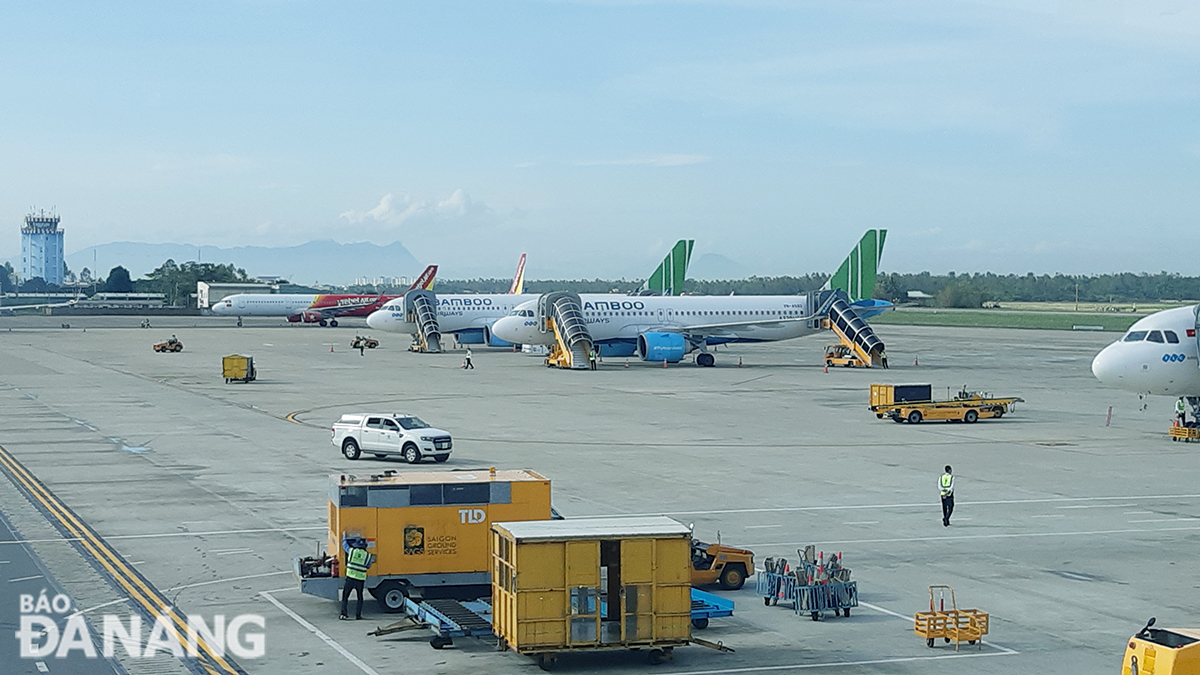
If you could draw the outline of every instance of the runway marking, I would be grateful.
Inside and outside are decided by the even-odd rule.
[[[844,523],[844,525],[864,525],[877,524],[881,521],[852,521]]]
[[[873,604],[860,601],[860,605],[904,620],[910,623],[915,623],[915,617],[902,614]],[[980,642],[1002,651],[1002,652],[1012,654],[1019,654],[1020,652],[986,640],[981,640]]]
[[[1150,511],[1132,511],[1130,512],[1124,512],[1123,515],[1147,515],[1155,512]]]
[[[49,669],[43,661],[37,661],[36,664],[37,670],[42,673],[50,673]]]
[[[47,518],[63,531],[73,536],[68,538],[80,542],[79,550],[105,570],[109,579],[116,585],[150,617],[161,615],[169,619],[171,637],[183,644],[187,633],[187,622],[181,611],[143,576],[133,568],[102,538],[86,524],[4,448],[0,445],[0,470],[32,501],[36,502]],[[202,635],[195,641],[199,649],[197,665],[210,675],[227,674],[246,675],[245,671],[230,658],[217,652]]]
[[[1130,520],[1126,522],[1133,523],[1163,522],[1192,521],[1196,521],[1200,519],[1193,517],[1179,517],[1175,518],[1149,519]]]
[[[1137,506],[1137,504],[1131,503],[1129,504],[1110,504],[1088,505],[1059,506],[1058,509],[1080,509],[1103,508],[1107,508],[1130,507]]]
[[[377,672],[322,631],[290,609],[267,592],[258,593],[290,617],[338,652],[367,675],[379,675]]]
[[[578,516],[574,518],[606,518],[614,515],[631,516],[719,515],[726,514],[840,510],[873,509],[919,508],[939,507],[938,501],[912,503],[855,505],[834,505],[733,509],[638,513],[625,513]],[[958,501],[957,506],[1008,505],[1092,501],[1135,500],[1191,499],[1200,498],[1200,494],[1176,494],[1170,495],[1079,497],[968,501]]]
[[[223,556],[239,554],[252,553],[252,549],[242,549],[236,550],[228,551],[216,554],[218,556]]]
[[[745,529],[759,529],[776,528],[780,528],[784,526],[781,524],[776,524],[774,525],[757,525],[745,526],[744,530]]]
[[[1062,514],[1042,514],[1038,515],[1029,516],[1032,518],[1065,518],[1066,516]]]
[[[812,542],[814,541],[738,544],[749,548],[758,547],[791,547],[811,544],[828,545],[841,545],[930,541],[974,540],[989,539],[1026,538],[1061,536],[1076,536],[1122,534],[1142,534],[1156,532],[1200,531],[1200,526],[1189,527],[1165,528],[1150,529],[1142,528],[1084,531],[1021,533],[917,537],[905,538],[869,539]]]
[[[32,580],[39,579],[43,577],[43,575],[36,575],[32,576],[25,577],[10,579],[8,583],[13,583]]]
[[[226,578],[219,579],[174,586],[164,589],[164,592],[170,592],[205,586],[257,578],[282,575],[289,575],[293,573],[289,570]],[[123,598],[76,611],[67,617],[72,616],[89,613],[102,608],[127,602],[129,598]]]
[[[273,532],[287,532],[321,530],[328,529],[324,526],[304,526],[306,527],[283,528],[262,528],[252,529],[165,533],[156,533],[129,535],[112,535],[105,539],[112,540],[183,537],[202,536],[218,536]],[[79,537],[64,537],[56,539],[32,539],[0,541],[0,545],[9,544],[48,543],[64,541],[71,542],[84,540]]]

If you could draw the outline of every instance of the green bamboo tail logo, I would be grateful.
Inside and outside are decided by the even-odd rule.
[[[661,295],[679,295],[683,287],[695,240],[679,240],[668,255],[641,288]]]
[[[872,298],[887,231],[882,229],[867,231],[853,250],[830,279],[826,286],[832,290],[841,290],[847,294],[852,302]]]

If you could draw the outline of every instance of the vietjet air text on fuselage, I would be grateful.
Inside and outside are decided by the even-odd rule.
[[[1121,339],[1103,349],[1093,360],[1092,371],[1096,378],[1107,385],[1131,391],[1170,396],[1200,397],[1200,360],[1198,356],[1197,324],[1200,305],[1165,310],[1147,316],[1133,324]]]

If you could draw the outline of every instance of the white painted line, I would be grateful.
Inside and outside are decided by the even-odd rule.
[[[784,526],[781,524],[777,524],[775,525],[757,525],[745,526],[744,530],[745,529],[757,529],[780,528]]]
[[[1080,509],[1103,508],[1124,508],[1138,506],[1134,503],[1127,504],[1109,504],[1087,505],[1082,505],[1060,506],[1055,508],[1062,509]]]
[[[1151,511],[1131,511],[1129,512],[1124,512],[1123,515],[1147,515],[1155,513]]]
[[[812,663],[774,666],[749,667],[698,671],[678,671],[670,675],[720,675],[822,668],[828,668],[929,661],[1005,656],[1019,653],[1012,651],[997,651],[995,652],[959,653],[934,656],[906,657],[883,659],[839,662]]]
[[[572,517],[577,519],[610,517],[615,515],[626,516],[642,516],[711,515],[745,513],[789,512],[804,511],[913,508],[924,508],[941,506],[935,499],[929,502],[889,504],[853,505],[836,505],[706,510],[667,512],[599,514]],[[970,501],[958,501],[956,505],[1003,505],[1100,501],[1137,500],[1188,499],[1200,498],[1200,494],[1177,494],[1169,495],[1074,497],[998,500]]]
[[[1175,518],[1149,519],[1130,520],[1126,522],[1133,523],[1163,522],[1192,521],[1196,521],[1200,519],[1193,517],[1179,517]]]
[[[299,589],[294,586],[290,586],[288,587],[263,591],[262,593],[274,594],[275,593],[293,591],[298,591]]]
[[[853,521],[844,523],[844,525],[866,525],[877,524],[881,521]]]
[[[378,673],[315,626],[304,619],[266,592],[258,593],[265,598],[286,614],[292,618],[338,652],[367,675],[379,675]]]
[[[276,572],[264,573],[212,580],[183,585],[179,585],[164,589],[164,592],[170,592],[204,586],[250,579],[289,574],[293,574],[290,570]],[[128,598],[124,598],[104,603],[86,609],[78,610],[67,617],[93,612],[98,609],[127,602]]]
[[[1042,514],[1040,515],[1034,515],[1030,518],[1065,518],[1066,516],[1062,514]]]
[[[1,562],[0,560],[0,564],[9,564],[12,562],[7,560],[2,560]]]
[[[969,535],[874,539],[814,542],[810,540],[798,542],[746,543],[738,544],[747,548],[792,547],[813,544],[826,546],[833,545],[841,545],[930,541],[972,540],[987,539],[1008,539],[1065,536],[1077,536],[1123,534],[1144,534],[1156,532],[1200,531],[1200,525],[1191,527],[1161,528],[1153,529],[1141,528],[1087,531],[1080,531]]]
[[[860,605],[904,620],[910,623],[915,623],[915,617],[901,614],[873,604],[860,601]],[[1017,651],[982,639],[980,643],[996,648],[1007,654],[1020,654]]]
[[[147,561],[141,561],[131,562],[128,564],[135,566],[140,565],[145,563]]]
[[[49,669],[43,661],[37,661],[36,664],[37,670],[42,673],[50,673]]]
[[[43,575],[35,575],[26,577],[10,579],[8,583],[12,583],[37,579],[43,578]]]
[[[221,552],[216,554],[218,556],[224,556],[237,554],[252,553],[252,549],[245,548],[247,549],[238,549]]]

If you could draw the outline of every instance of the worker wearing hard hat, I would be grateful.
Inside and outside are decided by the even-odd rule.
[[[367,572],[375,557],[366,551],[367,543],[363,537],[355,535],[344,535],[342,545],[346,555],[346,576],[343,586],[341,601],[341,610],[339,619],[348,620],[348,601],[352,589],[357,595],[356,619],[362,619],[363,593]]]

